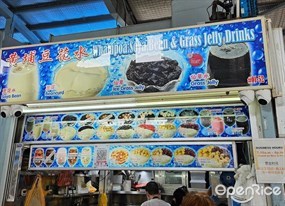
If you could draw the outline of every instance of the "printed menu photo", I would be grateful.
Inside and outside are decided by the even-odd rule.
[[[124,169],[128,168],[137,169],[147,169],[145,170],[156,168],[165,169],[176,168],[210,170],[232,170],[237,167],[236,162],[236,153],[235,144],[231,142],[218,142],[196,143],[155,143],[151,145],[146,143],[121,144],[95,145],[56,145],[44,146],[40,145],[31,147],[30,160],[29,169],[34,170],[57,170],[72,169],[76,170],[96,168],[97,169]]]
[[[153,145],[144,144],[140,145],[131,145],[127,144],[121,145],[110,145],[108,163],[109,168],[142,168],[146,169],[155,167],[160,168],[199,168],[206,169],[204,168],[213,169],[232,169],[236,167],[235,162],[235,152],[232,144],[226,143],[219,144],[215,143],[199,144],[200,143],[186,144],[176,144],[170,143],[166,145],[156,143]]]
[[[40,145],[31,147],[30,162],[29,168],[33,170],[42,169],[60,169],[71,168],[76,169],[93,168],[94,166],[95,147],[88,145],[82,145],[78,146],[74,145],[54,145],[44,146]]]
[[[247,106],[241,105],[226,105],[222,106],[216,106],[172,108],[151,109],[146,110],[142,109],[119,111],[76,113],[48,115],[27,115],[25,119],[22,142],[46,141],[55,142],[69,142],[80,141],[84,142],[101,141],[120,141],[133,140],[138,141],[142,140],[163,139],[171,139],[175,140],[182,139],[204,138],[211,139],[220,138],[224,139],[239,138],[251,138],[250,118]]]

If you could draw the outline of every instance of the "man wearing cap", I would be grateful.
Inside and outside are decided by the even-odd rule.
[[[146,195],[148,200],[144,202],[141,206],[171,206],[170,204],[160,199],[160,195],[159,186],[156,182],[152,181],[151,181],[149,182],[148,182],[145,188],[146,192]]]

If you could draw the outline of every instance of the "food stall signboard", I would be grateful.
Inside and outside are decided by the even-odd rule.
[[[117,145],[113,144],[107,145],[61,145],[49,146],[37,145],[32,146],[29,169],[34,170],[46,170],[77,169],[82,170],[88,168],[105,169],[109,169],[113,170],[129,168],[140,170],[157,169],[170,169],[168,168],[179,170],[183,169],[212,170],[234,170],[236,167],[236,153],[235,144],[231,142],[210,143],[187,143],[157,144],[157,143],[150,145],[146,143],[138,144],[123,144]]]
[[[243,105],[227,105],[229,106],[195,107],[191,107],[154,109],[138,109],[119,111],[88,112],[82,113],[53,114],[45,115],[27,115],[24,122],[22,141],[29,144],[43,142],[65,142],[120,141],[133,141],[174,140],[172,141],[197,139],[201,140],[206,138],[210,140],[220,139],[224,140],[228,139],[230,140],[237,139],[242,140],[247,139],[251,139],[251,134],[250,121],[248,107]]]
[[[248,87],[254,88],[270,88],[270,82],[269,70],[266,64],[266,51],[264,18],[252,18],[192,27],[158,31],[126,36],[116,36],[107,38],[83,40],[81,41],[34,45],[24,47],[3,49],[1,55],[0,80],[0,102],[28,102],[40,100],[61,100],[81,98],[88,98],[124,95],[132,95],[165,92],[176,92],[227,88],[227,90],[233,90],[238,87],[244,89]]]
[[[255,164],[256,168],[257,182],[260,183],[285,183],[285,139],[283,138],[277,138],[279,139],[273,138],[275,139],[257,139],[253,141],[254,150]]]

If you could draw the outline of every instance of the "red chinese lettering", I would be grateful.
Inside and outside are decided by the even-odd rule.
[[[56,86],[57,85],[53,84],[51,85],[46,85],[46,90],[48,91],[55,90]]]
[[[12,52],[14,53],[10,54],[8,59],[5,60],[8,62],[9,62],[10,66],[15,65],[16,65],[19,59],[19,57],[17,53],[18,52]]]
[[[81,46],[80,45],[78,50],[74,52],[75,57],[79,60],[83,59],[82,58],[82,57],[86,57],[90,55],[87,53],[85,48]]]
[[[116,86],[123,85],[123,79],[119,79],[119,80],[114,81],[114,85]]]
[[[55,58],[57,59],[61,62],[63,61],[67,61],[70,60],[69,51],[69,50],[66,46],[65,48],[61,48],[59,51],[58,56]]]
[[[200,81],[203,77],[203,74],[202,73],[198,73],[197,76]]]
[[[261,83],[265,83],[265,80],[264,75],[258,75],[258,82]]]
[[[248,84],[264,83],[265,83],[265,79],[264,75],[259,75],[257,76],[249,76],[247,79]]]
[[[204,75],[204,79],[209,79],[210,77],[209,73],[205,73]]]
[[[23,59],[23,63],[27,63],[34,64],[35,63],[35,59],[36,51],[32,50],[34,51],[30,51],[29,53],[25,53]]]
[[[39,63],[46,62],[50,62],[54,60],[51,58],[50,57],[50,51],[51,50],[47,49],[43,51],[41,60],[39,60]]]
[[[191,81],[196,80],[197,79],[197,75],[195,74],[191,74],[190,77]]]
[[[46,85],[46,89],[47,91],[51,90],[51,86],[50,85]]]

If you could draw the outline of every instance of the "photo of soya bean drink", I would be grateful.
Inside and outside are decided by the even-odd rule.
[[[241,130],[242,134],[244,134],[248,133],[249,129],[249,125],[248,118],[245,114],[241,114],[237,116],[236,117],[236,121],[237,127]]]
[[[212,114],[211,111],[207,109],[203,110],[201,110],[200,113],[200,121],[201,125],[205,127],[209,127],[211,125],[211,121],[212,117],[211,118]]]
[[[51,117],[45,117],[44,121],[43,122],[43,130],[45,133],[49,133],[51,129],[51,125],[52,121]]]
[[[37,123],[33,128],[32,135],[34,139],[38,139],[42,134],[42,129],[43,125],[41,123]]]
[[[55,122],[53,123],[52,123],[50,136],[51,136],[52,139],[55,139],[59,134],[59,123]]]
[[[251,64],[249,50],[247,44],[243,43],[237,43],[235,44],[227,44],[220,46],[213,46],[210,48],[208,66],[208,73],[210,74],[210,78],[213,79],[219,80],[219,83],[217,87],[229,87],[248,86],[247,78],[251,75]]]
[[[35,64],[23,63],[17,63],[17,64],[11,67],[10,69],[7,88],[14,90],[18,97],[16,98],[12,98],[6,100],[12,102],[17,101],[28,101],[37,100],[39,88],[38,81],[38,74],[37,67]]]
[[[233,126],[235,123],[235,112],[233,108],[226,108],[223,110],[223,114],[224,122],[227,126]]]

